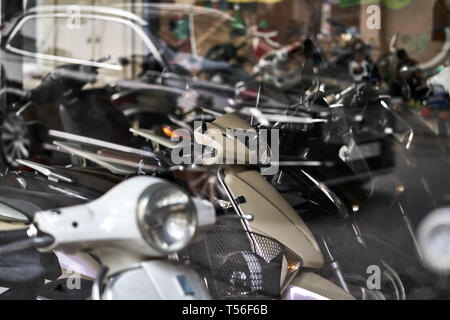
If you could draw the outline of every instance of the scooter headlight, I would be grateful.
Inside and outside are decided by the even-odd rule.
[[[197,221],[196,207],[190,197],[182,190],[176,186],[166,183],[158,183],[146,189],[139,198],[137,209],[137,214],[138,224],[142,234],[147,243],[155,249],[165,254],[173,253],[182,249],[190,242],[195,232]]]

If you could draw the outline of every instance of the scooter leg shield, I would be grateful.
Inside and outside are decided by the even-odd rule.
[[[155,260],[141,263],[138,267],[133,268],[124,271],[111,277],[103,294],[104,299],[111,300],[169,300],[210,300],[211,298],[205,286],[201,277],[190,267],[168,261]]]

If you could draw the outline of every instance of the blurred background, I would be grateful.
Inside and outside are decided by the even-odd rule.
[[[428,61],[438,54],[446,42],[445,29],[449,20],[450,0],[444,0],[373,0],[254,0],[145,0],[141,1],[89,0],[82,1],[58,0],[2,1],[2,24],[36,5],[87,5],[121,7],[141,15],[153,14],[142,9],[142,4],[163,3],[187,4],[216,9],[230,15],[233,19],[233,28],[243,28],[243,37],[247,36],[248,46],[241,52],[249,58],[255,58],[251,50],[252,40],[247,31],[254,27],[261,32],[275,31],[276,36],[269,38],[283,46],[305,38],[311,38],[320,42],[326,52],[330,52],[334,48],[339,47],[357,37],[372,47],[372,54],[374,59],[388,50],[393,37],[396,37],[397,46],[406,49],[419,63]],[[225,40],[220,38],[228,33],[214,31],[214,28],[224,27],[220,21],[213,23],[214,16],[207,19],[194,19],[193,26],[198,34],[196,39],[200,53],[207,50],[217,42]],[[377,3],[381,10],[381,29],[369,30],[367,26],[368,13],[367,7]],[[92,51],[101,42],[102,34],[97,29],[97,41],[91,41]],[[153,26],[160,23],[159,28],[164,28],[167,22],[155,20]],[[183,37],[181,23],[177,37]],[[181,14],[174,18],[183,19]],[[123,47],[118,43],[117,50]],[[36,26],[35,30],[39,30],[41,26]],[[236,39],[235,41],[244,41],[244,39]],[[219,38],[212,36],[219,34]],[[88,36],[80,33],[82,37]],[[105,27],[104,32],[108,32]]]

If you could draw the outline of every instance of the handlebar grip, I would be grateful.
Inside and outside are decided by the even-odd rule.
[[[23,240],[28,238],[27,231],[27,229],[21,229],[21,230],[1,231],[0,234],[0,244],[4,244],[9,243],[20,240]]]

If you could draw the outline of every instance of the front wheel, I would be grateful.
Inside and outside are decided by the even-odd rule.
[[[32,141],[29,128],[24,118],[16,113],[10,113],[3,118],[0,129],[0,161],[2,165],[10,167],[18,167],[19,165],[16,160],[29,159],[31,156]]]
[[[367,281],[367,277],[356,274],[347,273],[343,275],[349,286],[352,295],[360,300],[405,300],[406,298],[403,284],[395,271],[384,268],[381,273],[379,282],[380,288],[368,288]]]

